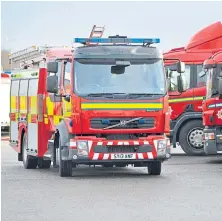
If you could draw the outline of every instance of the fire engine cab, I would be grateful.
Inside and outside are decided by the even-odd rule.
[[[204,150],[207,155],[222,154],[222,50],[212,56],[204,62],[204,67],[206,71],[207,78],[206,91],[206,99],[203,103],[203,123],[205,127],[204,130]]]
[[[38,69],[27,69],[12,74],[11,91],[11,108],[10,112],[11,126],[10,144],[18,153],[18,160],[23,161],[25,169],[36,168],[49,168],[52,161],[54,166],[59,166],[59,176],[72,176],[73,168],[80,164],[123,167],[130,164],[136,167],[148,167],[148,174],[155,175],[160,175],[162,162],[170,158],[170,143],[166,135],[169,131],[170,111],[168,103],[167,86],[162,55],[157,48],[149,45],[159,42],[159,39],[152,39],[128,38],[124,36],[114,36],[107,38],[76,38],[73,42],[83,44],[73,50],[67,49],[51,49],[46,53],[51,55],[39,63]],[[183,72],[183,63],[178,61],[177,72]],[[178,82],[183,80],[178,77]]]

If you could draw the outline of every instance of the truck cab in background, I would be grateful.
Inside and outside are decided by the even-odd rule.
[[[203,103],[203,123],[205,127],[204,130],[204,150],[207,155],[213,155],[222,153],[222,51],[220,51],[204,62],[204,67],[206,71],[207,80],[206,93],[206,99]]]
[[[206,91],[206,77],[205,72],[203,69],[203,63],[204,61],[222,48],[222,26],[221,22],[217,22],[197,32],[190,40],[188,44],[184,47],[172,49],[168,52],[164,53],[165,65],[170,83],[168,88],[169,96],[169,102],[171,109],[171,119],[170,128],[171,126],[170,139],[175,149],[178,143],[187,155],[204,155],[203,134],[202,111],[202,104]],[[180,74],[175,71],[169,70],[169,68],[175,61],[169,59],[179,59],[185,63],[185,72],[181,74],[184,81],[183,91],[178,91],[177,76]]]

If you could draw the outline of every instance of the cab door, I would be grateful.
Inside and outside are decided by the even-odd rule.
[[[72,63],[68,61],[69,62],[65,61],[64,64],[63,80],[62,84],[63,82],[62,88],[63,86],[63,94],[69,96],[70,96],[71,92],[71,79]],[[72,103],[71,99],[69,100],[63,97],[62,102],[63,118],[67,118],[71,117],[71,112]]]
[[[203,100],[205,99],[206,95],[206,84],[207,76],[204,70],[203,69],[203,64],[196,64],[198,65],[194,65],[194,70],[196,74],[195,73],[194,82],[194,96],[196,103],[195,101],[194,107],[194,111],[197,112],[202,112]]]
[[[184,112],[191,110],[194,104],[194,87],[193,83],[194,75],[194,66],[191,64],[186,64],[185,67],[185,72],[181,74],[184,81],[184,87],[185,91],[181,93],[178,92],[177,87],[177,76],[179,76],[179,73],[175,71],[171,72],[171,76],[168,90],[169,92],[169,98],[170,96],[169,102],[171,109],[171,119],[174,120],[178,118]]]

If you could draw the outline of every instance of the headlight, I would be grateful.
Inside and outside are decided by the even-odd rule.
[[[166,140],[157,140],[157,150],[161,150],[166,149],[167,145],[167,144]]]
[[[80,155],[88,155],[88,142],[86,141],[77,141],[77,147],[79,156]]]
[[[77,144],[78,149],[83,150],[87,150],[88,148],[88,146],[87,141],[78,141]]]
[[[161,140],[154,140],[154,144],[157,150],[157,155],[160,156],[166,155],[167,151],[167,149],[168,139],[165,139]]]

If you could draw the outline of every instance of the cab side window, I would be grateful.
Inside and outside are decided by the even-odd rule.
[[[177,79],[177,76],[181,75],[177,72],[175,71],[174,71],[172,71],[168,70],[168,76],[170,80],[169,85],[168,91],[170,92],[174,92],[178,91]],[[183,78],[184,85],[184,89],[186,90],[191,88],[190,80],[191,76],[191,66],[189,65],[185,65],[185,72],[181,74],[182,78]]]
[[[202,87],[206,86],[207,75],[206,75],[204,70],[203,69],[203,65],[197,65],[197,83],[196,87]]]

